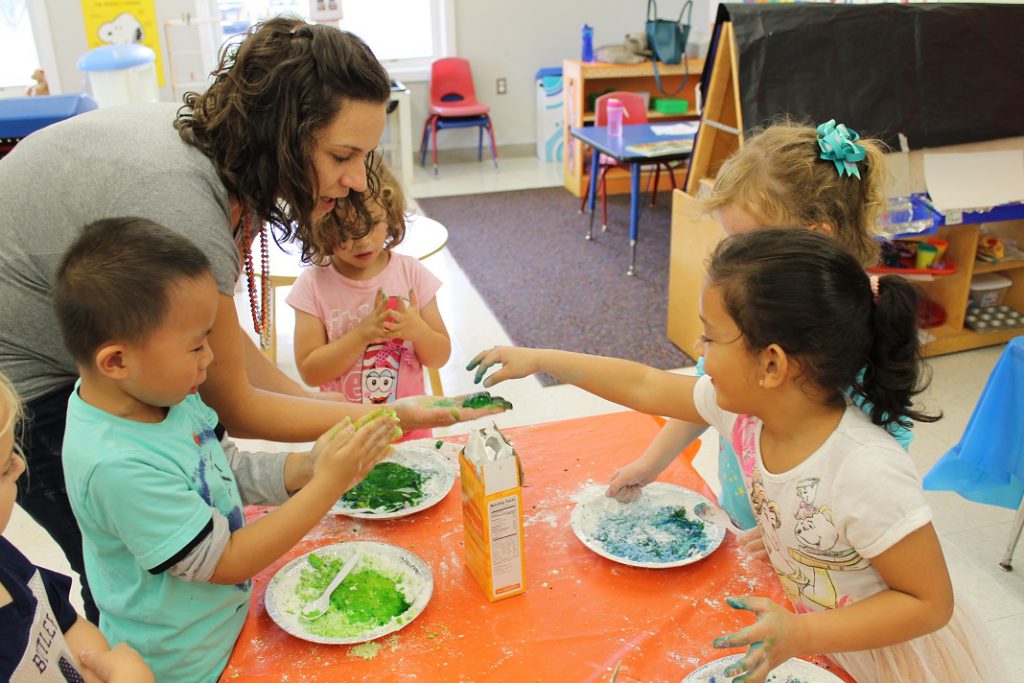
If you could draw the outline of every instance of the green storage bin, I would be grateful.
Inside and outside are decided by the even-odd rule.
[[[659,112],[667,114],[682,114],[687,112],[689,104],[687,100],[683,99],[667,98],[652,98],[652,109]]]

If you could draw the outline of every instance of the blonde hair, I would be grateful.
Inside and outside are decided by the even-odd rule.
[[[0,411],[6,411],[4,420],[0,425],[0,434],[4,434],[15,426],[19,422],[23,415],[23,407],[19,396],[8,378],[2,373],[0,373]]]
[[[857,142],[866,149],[866,158],[857,164],[861,178],[840,176],[833,162],[820,158],[816,128],[784,119],[756,133],[720,167],[710,196],[702,200],[702,209],[708,212],[730,205],[743,209],[764,227],[782,227],[827,225],[832,231],[832,236],[851,252],[865,268],[876,265],[879,259],[879,247],[874,238],[885,201],[886,174],[883,142],[873,139],[861,139]]]
[[[369,233],[374,224],[372,204],[376,204],[384,210],[388,231],[388,240],[385,245],[386,249],[394,248],[404,239],[406,227],[406,203],[405,194],[400,182],[389,168],[380,161],[379,156],[376,152],[372,155],[377,158],[369,162],[379,181],[377,196],[366,203],[368,211],[362,212],[356,211],[348,199],[315,223],[308,240],[303,246],[303,260],[315,265],[323,266],[329,263],[333,251],[340,244],[352,239],[358,239]]]

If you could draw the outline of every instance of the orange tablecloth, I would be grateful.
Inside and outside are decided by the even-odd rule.
[[[328,517],[286,556],[255,578],[250,612],[222,679],[226,681],[470,681],[587,682],[611,680],[611,670],[621,661],[618,681],[677,681],[701,664],[729,653],[711,648],[711,640],[753,622],[749,614],[732,610],[723,602],[726,595],[765,594],[787,605],[780,585],[768,565],[743,558],[731,536],[711,556],[693,565],[661,570],[628,567],[600,557],[578,542],[568,523],[574,495],[590,482],[606,483],[615,469],[637,457],[657,434],[660,422],[648,416],[629,412],[505,430],[521,457],[525,473],[524,497],[527,593],[489,604],[463,563],[461,503],[458,482],[443,502],[421,513],[396,520],[371,522],[342,517]],[[423,559],[434,571],[434,594],[424,613],[401,631],[376,641],[382,646],[369,660],[356,655],[352,646],[318,645],[287,635],[267,615],[263,600],[267,582],[288,560],[317,547],[348,540],[376,540],[407,548]],[[695,490],[714,499],[706,484],[681,457],[660,478]]]

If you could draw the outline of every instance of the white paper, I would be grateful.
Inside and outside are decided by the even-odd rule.
[[[652,132],[660,136],[675,136],[696,134],[698,129],[698,122],[677,122],[668,124],[656,124],[650,126]]]
[[[1024,150],[997,151],[961,153],[925,153],[924,160],[926,185],[933,204],[944,213],[953,210],[986,209],[1003,204],[1024,201]]]

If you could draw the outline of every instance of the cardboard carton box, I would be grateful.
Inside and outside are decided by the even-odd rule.
[[[466,561],[469,569],[489,600],[495,601],[525,592],[525,567],[521,464],[513,448],[494,425],[470,433],[466,446],[460,454],[460,470]]]

